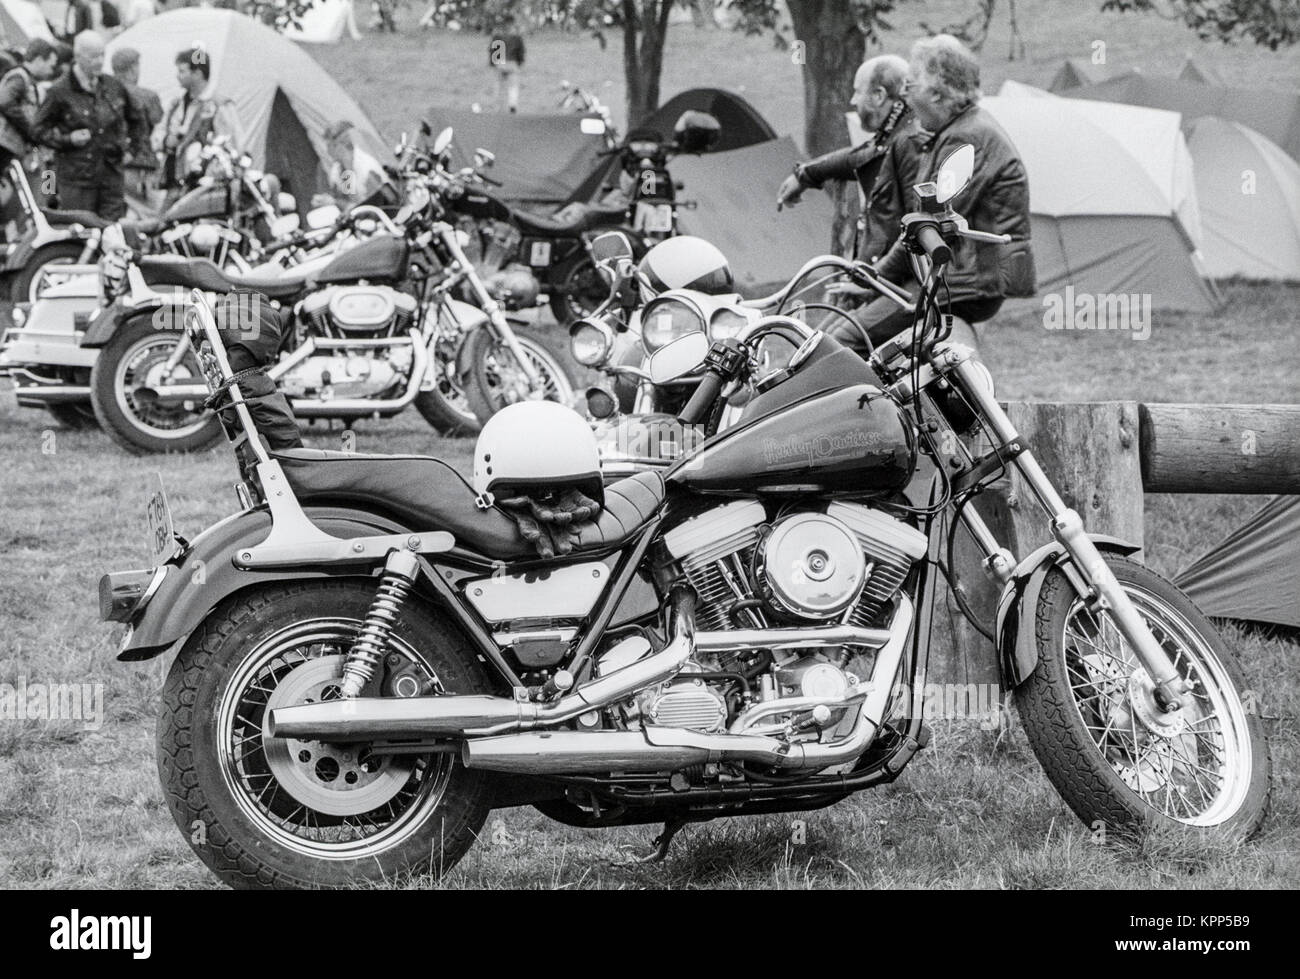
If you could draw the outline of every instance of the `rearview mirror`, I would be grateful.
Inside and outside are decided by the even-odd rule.
[[[394,156],[400,160],[405,154],[409,141],[408,134],[404,131],[394,149]]]
[[[710,347],[708,337],[703,332],[693,332],[668,343],[652,354],[648,364],[648,373],[653,384],[663,384],[687,375],[702,365]]]
[[[440,157],[445,153],[451,144],[454,133],[452,127],[446,127],[437,136],[432,146],[432,155]]]
[[[941,164],[935,178],[937,190],[936,199],[938,203],[946,203],[962,191],[970,181],[973,174],[975,156],[973,145],[963,144],[948,154]]]
[[[480,147],[475,149],[475,166],[480,169],[493,166],[495,162],[495,154],[484,148]]]
[[[635,254],[631,241],[625,233],[620,231],[610,231],[596,236],[591,242],[590,246],[593,259],[597,267],[615,268],[620,260],[630,260],[634,258]]]

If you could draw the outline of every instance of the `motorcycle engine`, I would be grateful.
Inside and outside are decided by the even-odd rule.
[[[359,285],[355,286],[336,286],[316,291],[301,302],[300,310],[303,320],[318,334],[329,337],[358,337],[377,338],[403,335],[408,331],[416,313],[417,302],[414,297],[384,285]]]

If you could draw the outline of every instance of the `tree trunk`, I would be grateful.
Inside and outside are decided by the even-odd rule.
[[[865,43],[851,5],[843,0],[789,0],[788,6],[797,43],[791,54],[801,65],[804,87],[805,115],[805,150],[812,158],[843,146],[848,142],[844,115],[850,105],[854,75],[865,57]],[[836,208],[831,247],[837,254],[848,255],[851,251],[859,200],[856,186],[844,185],[830,187]]]
[[[658,109],[663,58],[672,0],[623,0],[623,47],[628,127],[633,128]]]

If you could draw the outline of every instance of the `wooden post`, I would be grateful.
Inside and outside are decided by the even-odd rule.
[[[1171,493],[1227,493],[1300,494],[1300,405],[1237,405],[1145,404],[1140,406],[1142,476],[1146,492]]]
[[[1089,532],[1106,534],[1143,544],[1143,491],[1139,459],[1138,406],[1130,402],[1071,404],[1011,402],[1007,407],[1008,416],[1066,503],[1079,512]],[[993,683],[998,679],[994,646],[965,620],[942,584],[936,618],[939,622],[933,641],[929,680],[942,683]],[[1052,538],[1046,516],[1017,472],[1009,480],[997,484],[972,503],[998,539],[1019,559]],[[954,563],[971,605],[982,623],[992,625],[1001,588],[984,574],[977,551],[965,530],[958,528]]]

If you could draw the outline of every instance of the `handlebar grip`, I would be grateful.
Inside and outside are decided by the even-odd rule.
[[[946,264],[951,261],[952,253],[950,246],[944,241],[937,229],[932,226],[922,226],[917,233],[917,242],[935,264]]]
[[[684,425],[694,425],[699,423],[713,406],[724,384],[724,378],[713,370],[707,370],[689,401],[677,417],[678,422]]]

